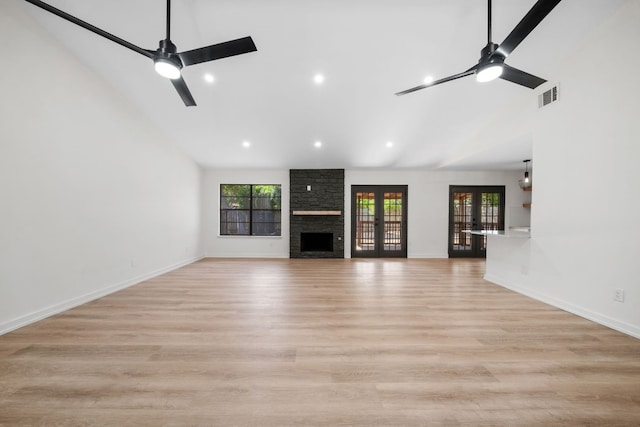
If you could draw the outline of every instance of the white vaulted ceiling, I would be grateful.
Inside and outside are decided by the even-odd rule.
[[[421,84],[427,74],[439,79],[465,70],[475,64],[486,41],[486,2],[482,0],[271,0],[173,0],[171,40],[183,51],[251,35],[259,51],[189,67],[182,71],[198,106],[186,108],[170,83],[155,73],[150,60],[20,0],[15,0],[84,63],[105,79],[200,165],[216,168],[388,168],[521,169],[523,159],[531,156],[531,137],[527,125],[535,113],[538,92],[502,80],[481,84],[472,76],[401,97],[393,93]],[[510,56],[506,63],[554,82],[554,66],[576,47],[624,1],[620,0],[563,0]],[[48,0],[50,4],[143,48],[156,49],[165,32],[165,0]],[[493,0],[493,40],[499,44],[534,4],[535,0]],[[325,78],[321,85],[314,83],[314,76],[320,72]],[[214,83],[205,82],[206,73],[214,76]],[[322,141],[322,148],[314,148],[314,141]]]

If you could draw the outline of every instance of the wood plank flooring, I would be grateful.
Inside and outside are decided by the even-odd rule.
[[[255,260],[207,259],[0,337],[0,425],[229,426],[303,426],[558,425],[640,425],[640,341],[481,280],[485,262],[476,260]]]

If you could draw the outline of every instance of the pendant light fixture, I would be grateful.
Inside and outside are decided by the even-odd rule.
[[[528,167],[528,165],[531,160],[529,159],[522,161],[525,163],[524,182],[525,184],[529,184],[530,182]]]

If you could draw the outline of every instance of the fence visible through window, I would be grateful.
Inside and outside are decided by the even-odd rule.
[[[270,236],[281,236],[281,185],[238,184],[220,184],[220,235]]]

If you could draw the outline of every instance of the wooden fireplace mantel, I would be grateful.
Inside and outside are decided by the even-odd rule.
[[[291,215],[300,216],[339,216],[343,213],[342,212],[341,210],[294,210]]]

